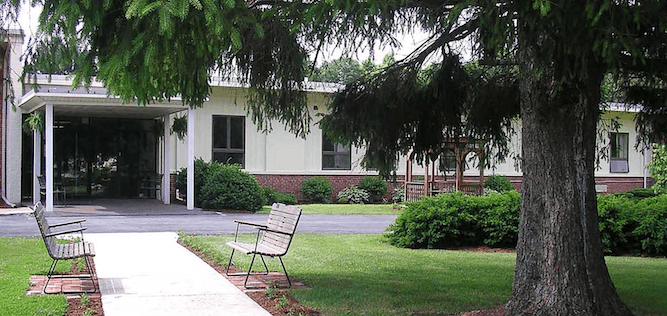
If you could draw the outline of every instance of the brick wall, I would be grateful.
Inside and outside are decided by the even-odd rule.
[[[261,186],[270,186],[281,192],[294,194],[298,199],[302,199],[299,190],[304,180],[314,175],[277,175],[273,174],[269,175],[256,174],[255,176]],[[631,189],[643,187],[643,178],[639,177],[629,178],[596,177],[596,185],[606,185],[606,193],[614,193],[623,192]],[[334,202],[338,192],[350,186],[358,183],[363,176],[359,175],[323,175],[331,182],[333,189],[331,200]],[[512,175],[509,180],[520,193],[522,186],[522,177]],[[403,186],[404,176],[398,176],[396,183],[390,183],[390,190],[387,198],[391,197],[393,188]],[[175,201],[175,175],[171,174],[171,183],[172,201]],[[464,178],[464,181],[474,182],[478,182],[478,177],[469,176]],[[654,182],[653,179],[649,178],[648,186]],[[440,181],[442,181],[442,177],[438,177]]]
[[[644,185],[643,182],[644,181],[642,177],[616,178],[610,177],[596,177],[596,184],[598,187],[602,186],[606,186],[606,192],[599,192],[602,193],[615,193],[622,192],[637,188],[643,188]],[[655,182],[653,178],[647,178],[647,186],[649,187]]]
[[[314,176],[310,175],[255,175],[256,178],[261,186],[270,186],[281,192],[290,193],[295,195],[300,201],[301,197],[299,192],[303,181]],[[361,175],[322,175],[329,180],[333,188],[331,200],[335,201],[338,192],[350,186],[358,183],[362,177]]]

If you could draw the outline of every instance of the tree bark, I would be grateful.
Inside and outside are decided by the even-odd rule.
[[[537,46],[522,48],[519,57],[521,84],[522,150],[522,166],[523,176],[521,216],[513,290],[505,315],[632,315],[631,311],[620,299],[610,278],[604,259],[598,225],[594,174],[596,127],[599,112],[600,85],[604,71],[591,60],[573,80],[562,79],[568,76],[558,70],[567,69],[565,60],[554,58],[544,59],[544,50]]]

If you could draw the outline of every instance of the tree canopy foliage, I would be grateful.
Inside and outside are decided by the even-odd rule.
[[[270,119],[282,120],[294,133],[303,135],[311,124],[302,83],[308,68],[308,55],[317,57],[331,45],[348,53],[366,47],[400,45],[394,34],[417,28],[428,35],[427,39],[405,58],[369,76],[348,83],[333,100],[321,127],[332,137],[367,147],[365,163],[385,173],[394,168],[399,153],[412,149],[419,155],[440,150],[444,142],[480,139],[502,157],[512,118],[519,114],[522,120],[523,199],[514,289],[508,308],[508,314],[533,313],[547,315],[578,313],[590,315],[623,315],[632,313],[617,297],[603,259],[596,219],[594,180],[595,125],[601,112],[602,82],[607,75],[619,84],[625,102],[642,106],[637,116],[638,133],[646,140],[664,140],[667,136],[667,2],[663,0],[607,0],[593,1],[561,0],[364,0],[311,1],[253,0],[141,0],[67,1],[45,0],[41,18],[44,42],[59,41],[79,54],[70,63],[78,82],[86,82],[95,74],[115,95],[145,103],[181,95],[186,105],[201,106],[211,90],[208,81],[214,72],[235,76],[250,88],[249,112],[261,128]],[[465,68],[459,56],[462,41],[469,43],[479,67]],[[420,70],[435,59],[437,65],[425,72]],[[34,59],[47,58],[39,55],[48,51],[33,52]]]

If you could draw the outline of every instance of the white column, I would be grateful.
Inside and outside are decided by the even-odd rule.
[[[41,198],[40,187],[38,176],[41,175],[41,155],[42,157],[41,148],[41,134],[39,130],[34,130],[33,133],[33,205],[40,201]]]
[[[187,210],[194,210],[194,202],[195,198],[194,185],[194,160],[195,126],[195,110],[189,108],[187,118]]]
[[[54,152],[53,119],[54,121],[53,112],[53,104],[45,104],[45,130],[44,128],[45,135],[45,164],[46,186],[46,211],[53,211],[53,196],[54,174]]]
[[[164,116],[164,125],[163,148],[163,167],[162,174],[163,172],[162,185],[162,199],[164,204],[170,204],[170,162],[169,160],[170,156],[170,115],[168,114]]]

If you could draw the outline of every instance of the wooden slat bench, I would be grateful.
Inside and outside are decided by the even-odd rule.
[[[91,263],[92,258],[95,254],[94,244],[84,241],[82,232],[87,229],[81,225],[86,219],[82,219],[55,224],[50,225],[45,217],[43,205],[39,201],[34,207],[34,215],[49,256],[53,259],[52,263],[47,274],[47,281],[42,291],[47,294],[46,289],[51,278],[65,278],[92,279],[95,289],[93,292],[97,290],[97,286],[93,279],[95,275]],[[53,273],[57,265],[58,261],[63,260],[76,259],[84,257],[89,273],[90,274],[54,276]],[[77,234],[78,241],[63,241],[61,236]],[[78,227],[58,231],[54,231],[53,228],[64,227],[78,224]]]
[[[281,257],[287,253],[296,229],[302,210],[294,206],[289,206],[278,203],[274,203],[266,225],[239,221],[235,221],[237,225],[235,240],[225,243],[233,249],[226,270],[226,275],[246,275],[244,286],[247,288],[248,277],[252,274],[252,268],[256,255],[260,255],[262,261],[266,270],[267,275],[269,271],[263,256],[274,257],[278,257],[288,282],[291,287],[291,282],[288,275]],[[253,255],[250,266],[246,273],[236,274],[229,274],[229,268],[236,250],[244,253]],[[257,235],[255,243],[242,243],[237,241],[239,229],[240,225],[247,225],[257,228]]]

